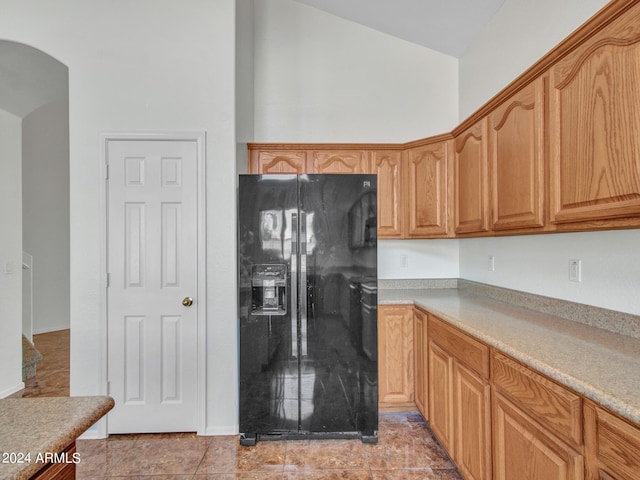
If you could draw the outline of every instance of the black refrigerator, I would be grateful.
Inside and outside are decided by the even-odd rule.
[[[239,411],[240,441],[241,445],[254,445],[259,440],[326,438],[358,438],[367,443],[377,443],[378,417],[377,361],[377,213],[376,176],[367,174],[271,175],[239,175],[238,256],[239,339],[240,354]]]

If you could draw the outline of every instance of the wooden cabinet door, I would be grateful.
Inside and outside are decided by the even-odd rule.
[[[494,391],[493,398],[493,471],[495,480],[537,480],[541,479],[550,480],[584,480],[584,458],[580,453],[569,447],[548,431],[535,422],[522,411],[499,393]]]
[[[430,424],[434,432],[467,480],[490,480],[492,475],[491,458],[491,412],[489,376],[489,347],[434,316],[429,316],[428,326],[429,332],[429,392]]]
[[[544,226],[544,207],[545,193],[544,170],[545,153],[544,142],[544,78],[539,78],[516,94],[491,113],[489,120],[491,171],[493,189],[492,200],[492,218],[494,230],[508,230],[526,228],[536,228]]]
[[[594,404],[587,403],[584,410],[585,414],[585,440],[587,459],[592,465],[587,480],[640,480],[640,428]]]
[[[550,143],[552,167],[551,174],[551,221],[555,223],[575,222],[640,215],[640,89],[637,82],[640,75],[640,5],[636,5],[616,21],[582,44],[550,69]]]
[[[489,228],[489,206],[487,132],[488,120],[484,118],[455,137],[455,173],[454,190],[456,194],[455,215],[455,233],[460,234],[486,232]]]
[[[427,421],[429,417],[428,412],[428,387],[427,383],[428,377],[428,355],[427,350],[428,346],[427,329],[427,315],[417,308],[413,310],[414,330],[414,353],[415,375],[414,392],[415,390],[415,403],[421,413]]]
[[[286,151],[288,150],[279,151],[251,150],[250,155],[250,173],[257,174],[301,174],[307,171],[307,151]]]
[[[368,173],[371,171],[367,152],[362,150],[347,150],[343,151],[323,150],[311,151],[311,168],[309,173],[326,174],[332,173],[337,174],[345,174]]]
[[[378,215],[377,222],[378,220],[377,230],[379,238],[399,238],[402,236],[401,193],[401,161],[402,153],[399,151],[371,151],[372,169],[372,173],[377,174]]]
[[[491,431],[490,386],[471,370],[456,361],[454,367],[454,406],[453,410],[454,422],[455,455],[453,459],[466,480],[488,480],[492,479],[491,456]]]
[[[378,360],[379,376],[379,399],[380,407],[401,407],[414,406],[413,331],[413,318],[411,306],[389,306],[381,305],[378,311],[378,330],[379,352]]]
[[[428,378],[428,400],[430,426],[442,445],[452,457],[454,456],[453,443],[454,430],[453,425],[453,357],[429,339],[428,358],[429,373]]]
[[[407,151],[406,158],[405,188],[408,192],[407,205],[407,237],[412,238],[442,237],[448,235],[448,217],[449,173],[450,141],[443,141],[434,144],[412,148]]]

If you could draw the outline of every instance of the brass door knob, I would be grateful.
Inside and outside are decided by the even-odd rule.
[[[182,305],[186,307],[188,307],[192,305],[193,303],[193,299],[190,297],[185,297],[182,301]]]

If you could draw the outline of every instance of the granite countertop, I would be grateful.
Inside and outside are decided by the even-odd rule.
[[[378,293],[379,304],[414,304],[421,307],[484,342],[496,348],[632,421],[640,425],[640,339],[503,302],[470,291],[452,288],[442,289],[381,289]]]
[[[98,396],[96,397],[49,397],[27,398],[9,398],[0,400],[0,470],[0,479],[27,479],[45,466],[37,461],[38,454],[61,452],[104,415],[114,407],[114,400],[110,397]],[[24,458],[30,453],[30,462]]]

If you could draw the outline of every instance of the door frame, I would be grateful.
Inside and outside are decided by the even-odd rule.
[[[108,147],[110,142],[123,141],[191,141],[196,143],[197,167],[197,281],[197,301],[195,305],[197,318],[197,396],[196,400],[197,416],[197,435],[206,435],[206,316],[207,310],[206,281],[206,135],[204,131],[134,132],[107,132],[100,134],[100,286],[100,299],[99,340],[100,348],[99,395],[108,395],[108,305],[107,300],[108,268],[108,189],[107,185],[108,173]],[[108,435],[107,424],[108,420],[106,416],[103,421],[97,423],[97,438],[104,438]]]

